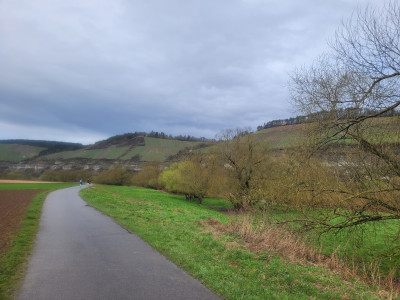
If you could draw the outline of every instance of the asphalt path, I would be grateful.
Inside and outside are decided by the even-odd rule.
[[[19,294],[18,299],[132,299],[220,299],[197,280],[165,258],[137,236],[130,233],[112,220],[86,204],[78,195],[80,186],[51,192],[46,199],[42,213],[39,231],[24,281]]]

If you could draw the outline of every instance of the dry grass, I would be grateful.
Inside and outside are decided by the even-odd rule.
[[[30,183],[34,184],[41,183],[50,183],[55,184],[60,182],[54,182],[42,181],[38,181],[22,180],[0,180],[0,183],[8,183],[6,184],[13,183]]]
[[[210,231],[217,235],[226,234],[235,234],[240,236],[242,246],[256,252],[269,252],[276,253],[292,262],[304,265],[309,264],[329,269],[335,273],[340,274],[346,279],[356,279],[370,285],[371,284],[379,286],[381,290],[379,293],[381,297],[392,299],[400,295],[400,282],[395,282],[392,275],[384,277],[380,275],[379,269],[377,264],[365,265],[360,267],[354,263],[348,264],[337,256],[335,251],[329,256],[322,254],[321,250],[306,243],[302,236],[295,234],[284,228],[265,222],[257,222],[256,227],[253,217],[249,215],[242,215],[227,224],[222,224],[217,220],[211,219],[201,223]]]

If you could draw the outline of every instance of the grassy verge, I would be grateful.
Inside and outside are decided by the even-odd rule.
[[[7,190],[34,189],[47,189],[48,191],[41,193],[34,198],[29,206],[24,220],[22,223],[19,231],[13,239],[11,249],[0,256],[0,299],[12,299],[18,283],[22,279],[24,271],[24,265],[32,248],[38,228],[42,206],[47,194],[57,189],[73,186],[72,184],[0,184],[0,190]]]
[[[196,277],[216,293],[227,299],[379,299],[376,287],[363,285],[355,280],[348,280],[323,268],[312,265],[292,263],[274,251],[256,252],[245,248],[239,236],[234,234],[216,234],[208,230],[205,224],[212,222],[223,224],[230,222],[231,217],[207,208],[206,206],[216,206],[216,200],[211,200],[213,203],[200,206],[195,203],[185,201],[183,197],[171,195],[155,191],[138,188],[102,186],[97,186],[81,191],[82,197],[91,205],[102,211],[138,235],[167,257]]]

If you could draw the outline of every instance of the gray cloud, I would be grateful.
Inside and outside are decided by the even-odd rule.
[[[326,43],[340,24],[341,19],[349,17],[358,4],[363,5],[368,1],[336,0],[323,1],[265,0],[173,0],[167,1],[155,0],[139,1],[73,0],[67,1],[55,0],[2,0],[0,4],[0,139],[11,138],[53,139],[90,143],[110,135],[133,131],[162,131],[173,134],[186,134],[211,137],[225,128],[250,126],[255,127],[271,119],[288,117],[294,114],[289,103],[286,85],[289,72],[296,66],[308,63],[327,48]]]

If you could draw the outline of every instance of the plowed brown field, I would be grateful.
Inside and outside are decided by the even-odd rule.
[[[8,249],[11,244],[12,237],[17,233],[23,219],[26,211],[33,198],[38,194],[45,190],[0,190],[0,253],[4,253]]]

